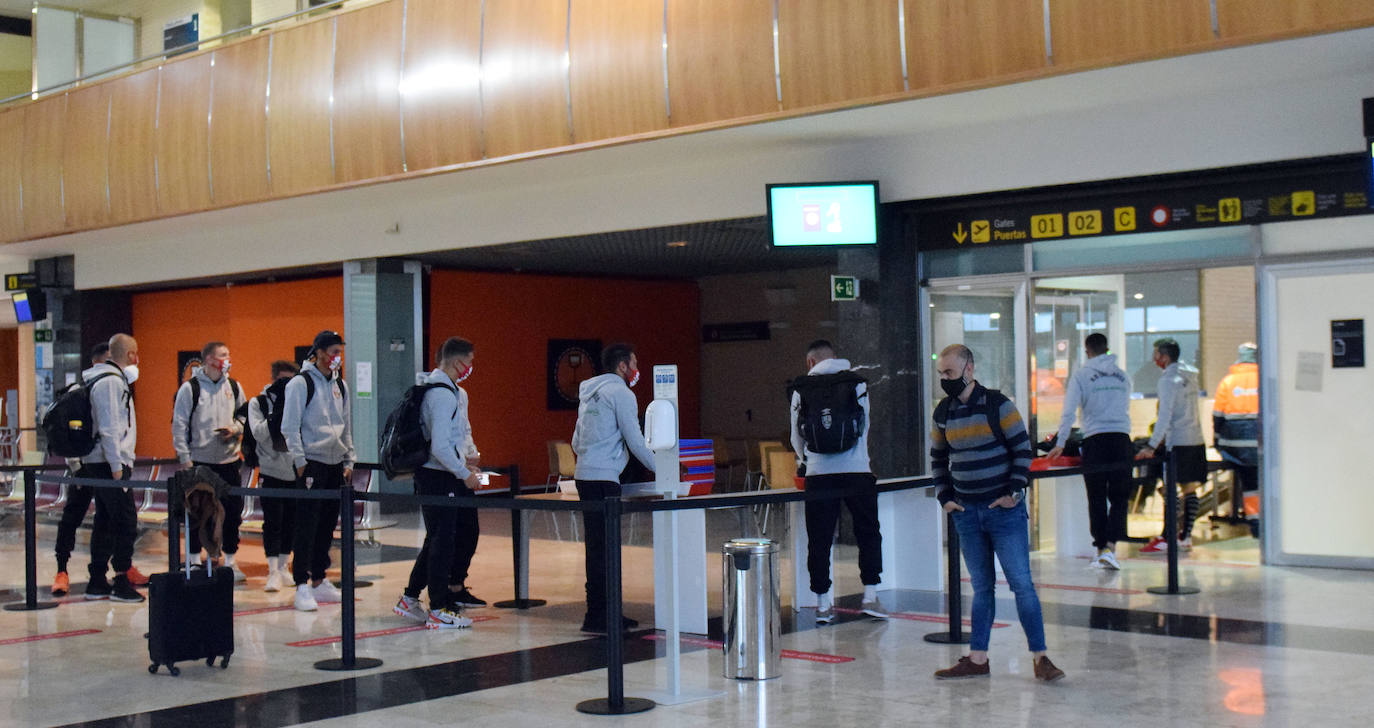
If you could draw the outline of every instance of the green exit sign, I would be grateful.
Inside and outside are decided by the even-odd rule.
[[[830,278],[830,292],[832,301],[853,301],[858,299],[859,293],[859,282],[857,277],[849,276],[840,276],[832,275]]]
[[[34,329],[34,339],[35,343],[50,343],[54,341],[54,331],[50,329]]]

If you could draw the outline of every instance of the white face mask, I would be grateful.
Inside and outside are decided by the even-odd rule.
[[[128,383],[132,384],[137,381],[139,374],[138,364],[130,364],[122,368]]]
[[[475,368],[475,364],[469,366],[454,380],[456,383],[460,383],[464,381],[471,376]]]
[[[342,355],[335,355],[328,363],[328,369],[332,372],[336,372],[340,369],[342,362]]]

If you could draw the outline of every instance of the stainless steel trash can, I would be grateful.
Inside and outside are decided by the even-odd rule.
[[[759,538],[738,538],[723,544],[724,628],[724,677],[736,679],[769,679],[779,676],[780,646],[780,595],[777,565],[778,544],[772,540]]]

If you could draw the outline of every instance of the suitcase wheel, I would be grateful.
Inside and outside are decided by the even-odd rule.
[[[230,655],[224,655],[221,660],[221,664],[220,665],[221,669],[227,669],[230,659]]]
[[[206,667],[213,667],[214,665],[215,659],[214,655],[206,659]]]
[[[174,665],[168,667],[170,675],[175,676],[180,676],[180,669]]]
[[[158,663],[154,663],[149,665],[148,670],[150,674],[157,674],[159,667]]]

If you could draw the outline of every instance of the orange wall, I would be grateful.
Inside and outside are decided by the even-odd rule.
[[[475,343],[475,372],[463,385],[470,396],[470,417],[477,444],[487,465],[518,463],[525,483],[540,482],[548,475],[547,440],[571,440],[577,412],[547,410],[546,379],[547,339],[600,339],[603,345],[625,340],[636,345],[642,379],[635,389],[641,412],[652,399],[651,373],[653,364],[678,364],[680,429],[685,436],[700,432],[700,294],[696,282],[665,282],[434,270],[430,279],[430,347],[437,347],[447,336],[460,335]],[[660,315],[650,315],[649,301],[656,301]]]
[[[274,283],[142,293],[133,295],[133,334],[138,341],[140,356],[140,378],[135,387],[139,437],[136,451],[140,456],[173,457],[170,428],[173,400],[177,385],[177,351],[198,350],[209,340],[223,340],[229,345],[233,364],[231,374],[250,396],[259,392],[270,380],[269,364],[276,359],[292,360],[295,346],[309,345],[316,333],[325,328],[343,331],[342,277],[335,277]]]

